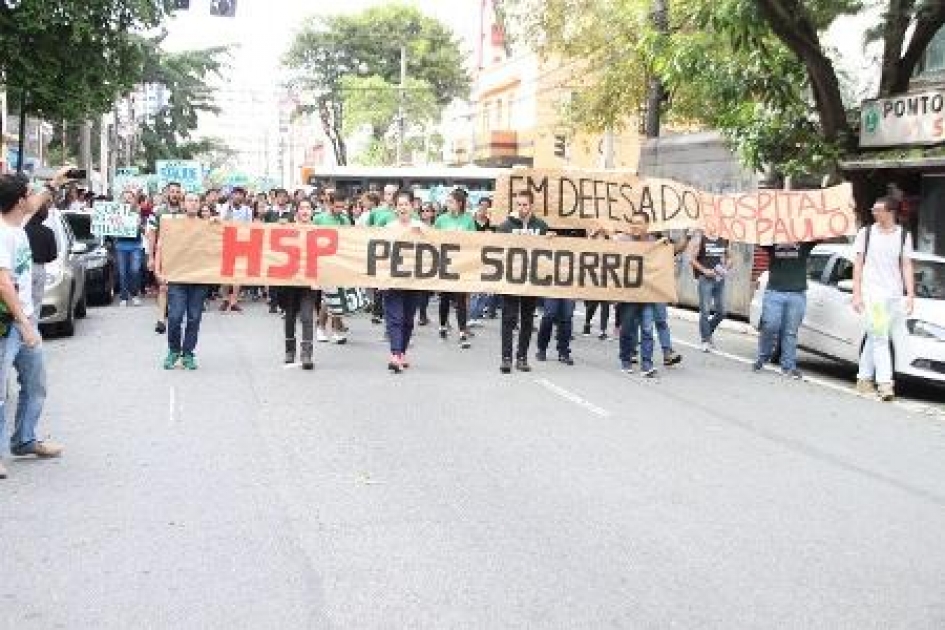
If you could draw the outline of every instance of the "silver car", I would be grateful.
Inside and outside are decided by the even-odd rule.
[[[798,346],[821,356],[852,364],[857,364],[865,338],[865,319],[852,308],[854,250],[852,245],[835,244],[815,246],[808,261],[807,312],[798,332]],[[916,294],[913,314],[908,317],[904,334],[892,336],[892,346],[895,374],[945,384],[945,257],[916,252],[913,257]],[[767,275],[766,271],[758,280],[759,285],[750,305],[750,322],[755,329],[759,328]]]
[[[45,291],[40,311],[39,324],[44,334],[52,333],[71,337],[75,331],[75,320],[86,317],[87,307],[85,256],[88,250],[86,245],[77,241],[69,226],[58,209],[53,208],[44,222],[54,233],[57,246],[57,259],[45,265]]]

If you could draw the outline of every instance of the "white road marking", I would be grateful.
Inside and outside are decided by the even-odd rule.
[[[610,417],[610,412],[596,405],[576,394],[543,378],[534,380],[536,383],[562,398],[569,401],[600,417],[605,418]]]
[[[858,397],[877,400],[876,396],[864,396],[860,394],[850,385],[845,385],[805,374],[802,380],[811,384],[843,394]],[[894,400],[890,404],[912,413],[945,417],[945,411],[934,406],[910,401]],[[752,365],[754,360],[718,350],[713,350],[706,354],[719,356],[745,365]],[[696,344],[676,338],[674,343],[703,352],[700,344]],[[771,372],[780,372],[780,368],[767,364],[764,369]]]

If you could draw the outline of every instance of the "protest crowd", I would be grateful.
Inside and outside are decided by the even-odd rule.
[[[579,239],[608,242],[618,247],[649,242],[671,248],[673,257],[685,256],[698,283],[700,349],[710,353],[715,347],[715,331],[725,317],[725,281],[733,266],[729,239],[697,230],[670,237],[649,230],[645,217],[637,216],[622,229],[553,229],[534,212],[535,196],[527,187],[514,190],[509,207],[494,213],[493,199],[485,198],[470,208],[466,190],[454,189],[443,204],[420,201],[411,191],[389,186],[350,197],[328,187],[290,192],[281,188],[253,194],[243,188],[186,193],[179,183],[170,182],[156,195],[127,190],[118,197],[136,216],[137,234],[114,238],[120,289],[119,308],[142,307],[144,296],[156,297],[155,333],[166,335],[167,349],[162,368],[196,370],[201,317],[208,308],[239,316],[246,302],[266,301],[269,315],[284,332],[284,345],[273,349],[274,360],[314,370],[317,343],[344,345],[348,339],[348,319],[362,312],[381,329],[390,349],[385,358],[387,369],[395,375],[409,370],[411,341],[418,329],[431,328],[439,338],[463,351],[470,349],[486,319],[499,320],[501,343],[496,353],[501,374],[532,371],[532,359],[542,363],[550,357],[568,366],[576,365],[572,349],[576,298],[526,295],[329,286],[244,286],[168,281],[162,268],[162,235],[172,222],[314,226],[345,230],[372,230],[379,235],[409,234],[418,241],[438,232],[486,232],[515,237],[543,237],[567,249]],[[40,190],[30,191],[25,179],[11,175],[0,176],[0,297],[4,307],[0,313],[0,380],[17,371],[21,388],[10,445],[13,455],[58,456],[63,447],[35,438],[45,394],[45,371],[35,305],[42,299],[42,281],[37,293],[30,261],[42,253],[41,235],[22,228],[36,214],[54,204],[64,208],[89,210],[96,200],[69,185],[64,171]],[[667,302],[616,302],[587,299],[579,329],[582,335],[616,340],[615,365],[623,372],[655,377],[659,358],[666,369],[680,364],[684,357],[674,350]],[[783,375],[802,379],[796,363],[797,332],[805,313],[806,262],[815,242],[767,244],[770,278],[763,305],[763,320],[755,371],[771,360],[777,346]],[[903,312],[910,310],[914,289],[908,281],[911,239],[895,222],[898,201],[884,197],[873,206],[874,225],[861,229],[856,241],[858,257],[853,305],[861,311],[870,311],[876,296],[905,296]],[[864,392],[876,387],[883,401],[893,399],[891,367],[887,339],[896,317],[886,317],[882,325],[873,326],[862,354],[857,387]],[[0,422],[7,415],[0,397]]]

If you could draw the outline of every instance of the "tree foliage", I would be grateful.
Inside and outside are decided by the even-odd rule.
[[[191,159],[202,151],[218,148],[219,141],[191,141],[191,134],[197,127],[200,112],[217,114],[220,110],[215,103],[211,79],[220,77],[224,68],[228,49],[224,47],[217,47],[179,52],[166,52],[160,48],[161,39],[157,38],[147,41],[147,60],[140,76],[143,83],[164,85],[169,95],[168,102],[160,108],[154,117],[143,124],[140,133],[141,144],[135,160],[144,168],[150,168],[157,159]]]
[[[296,72],[296,82],[315,96],[314,109],[318,114],[326,135],[332,143],[338,164],[347,164],[346,120],[349,113],[369,123],[375,131],[388,126],[378,119],[387,107],[364,107],[365,100],[373,97],[384,103],[397,96],[393,87],[400,83],[400,48],[406,47],[407,77],[430,86],[428,90],[407,89],[407,108],[414,109],[412,102],[416,97],[431,95],[439,109],[454,99],[468,95],[470,80],[464,68],[463,57],[457,39],[446,26],[409,5],[394,3],[371,8],[353,15],[318,16],[310,19],[296,36],[284,60],[285,65]],[[367,92],[367,96],[351,88],[357,86],[356,80],[375,81],[376,92]]]
[[[10,91],[17,109],[24,94],[26,111],[54,119],[78,120],[109,110],[113,101],[137,82],[144,59],[143,39],[133,33],[157,27],[170,9],[170,3],[151,0],[22,0],[11,9],[5,2],[0,4],[0,80]]]
[[[597,130],[642,112],[650,78],[658,78],[668,93],[663,105],[670,124],[718,128],[738,151],[746,165],[756,169],[773,166],[783,173],[832,172],[840,158],[856,150],[856,103],[844,102],[841,79],[822,40],[823,31],[840,16],[856,13],[879,3],[884,8],[880,22],[871,32],[871,37],[884,43],[879,96],[905,92],[925,48],[945,22],[945,2],[935,0],[671,0],[667,28],[655,28],[651,14],[653,0],[602,0],[590,4],[574,0],[506,0],[506,9],[520,35],[543,54],[583,60],[582,71],[591,73],[595,80],[581,88],[571,112],[577,124]]]

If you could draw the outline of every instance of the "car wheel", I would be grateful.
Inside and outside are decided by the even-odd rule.
[[[87,311],[88,301],[87,297],[83,292],[83,294],[79,301],[75,307],[75,317],[79,319],[84,319],[87,315]]]

